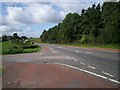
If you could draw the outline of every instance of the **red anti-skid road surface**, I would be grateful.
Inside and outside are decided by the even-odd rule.
[[[38,64],[22,63],[10,64],[12,63],[7,63],[6,66],[7,70],[5,74],[3,76],[3,87],[5,88],[9,87],[14,88],[114,88],[111,83],[109,83],[106,81],[91,75],[87,74],[83,72],[78,71],[65,66],[58,65],[52,64]]]

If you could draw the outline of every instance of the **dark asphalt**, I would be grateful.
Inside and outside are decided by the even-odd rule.
[[[97,73],[104,76],[112,78],[116,80],[118,80],[118,54],[120,54],[120,53],[116,52],[101,50],[94,50],[81,48],[71,47],[65,46],[55,45],[51,45],[47,44],[46,46],[47,46],[51,48],[58,53],[65,56],[69,56],[67,57],[70,58],[74,60],[78,60],[76,61],[70,62],[67,60],[68,61],[64,63],[77,67],[90,71]],[[88,67],[91,66],[95,68],[95,69]],[[79,63],[81,63],[81,62],[85,64],[85,65]],[[39,46],[45,46],[43,45],[45,44],[41,45]]]

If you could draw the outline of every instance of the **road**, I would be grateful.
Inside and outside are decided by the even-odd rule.
[[[28,54],[5,55],[3,55],[3,64],[7,69],[7,71],[5,75],[3,75],[3,87],[52,87],[66,87],[71,88],[69,87],[80,88],[103,88],[118,87],[119,82],[118,77],[118,60],[118,54],[120,54],[116,51],[112,50],[96,49],[84,48],[69,46],[54,45],[48,44],[37,44],[42,47],[42,51],[40,52]],[[18,85],[19,83],[19,82],[25,83],[21,85],[23,86]],[[42,81],[40,80],[44,81],[42,83],[38,83]],[[41,79],[40,77],[39,75],[41,75]],[[41,69],[41,74],[40,72]],[[16,72],[15,74],[13,73]],[[30,81],[35,81],[33,82]],[[57,83],[56,85],[54,84]]]

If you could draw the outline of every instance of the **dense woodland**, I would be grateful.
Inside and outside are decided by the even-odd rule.
[[[105,3],[101,6],[100,4],[97,5],[93,4],[91,8],[90,6],[87,10],[83,9],[82,10],[80,13],[81,14],[75,13],[71,13],[67,14],[63,21],[56,26],[53,27],[48,30],[44,30],[41,36],[40,37],[43,42],[48,43],[77,43],[94,44],[120,44],[120,37],[119,39],[120,33],[120,1],[118,2],[103,2]]]

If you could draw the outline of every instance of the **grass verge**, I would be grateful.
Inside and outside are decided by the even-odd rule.
[[[4,74],[5,73],[6,69],[5,67],[0,67],[0,75]]]
[[[118,44],[106,44],[102,45],[104,44],[99,45],[87,44],[63,44],[61,45],[72,46],[76,46],[86,48],[102,48],[115,49],[120,49],[120,45]]]
[[[36,43],[41,43],[41,40],[38,38],[30,38],[29,40]]]
[[[8,42],[2,42],[2,54],[4,55],[8,54],[12,54],[25,53],[29,53],[36,52],[40,50],[40,49],[41,48],[36,45],[29,44],[25,44],[21,45],[23,44],[11,43],[7,41]]]
[[[27,53],[36,52],[40,50],[42,48],[37,47],[39,48],[31,48],[25,49],[24,48],[23,53]]]

